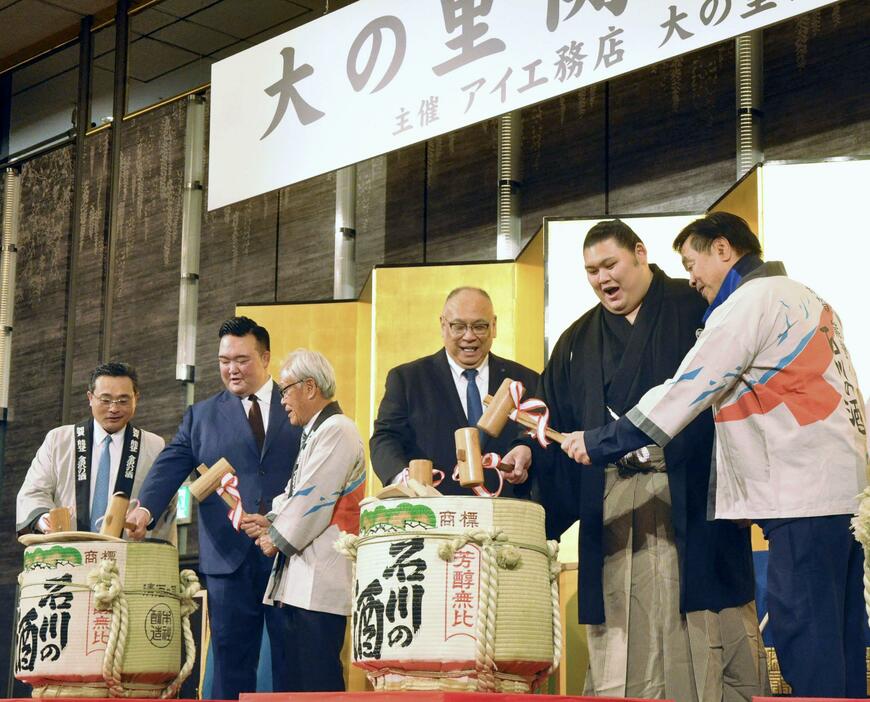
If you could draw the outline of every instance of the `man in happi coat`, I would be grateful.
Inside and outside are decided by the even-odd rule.
[[[50,510],[59,507],[70,507],[73,530],[99,532],[106,511],[114,494],[121,493],[135,500],[156,458],[165,445],[162,437],[132,425],[139,398],[138,375],[133,366],[118,361],[98,365],[91,373],[87,395],[91,416],[77,423],[54,428],[46,435],[29,468],[17,496],[16,511],[16,529],[19,534],[49,532],[52,527],[49,517]],[[156,520],[150,538],[176,542],[176,501],[174,496]]]
[[[285,491],[275,497],[268,515],[246,515],[241,524],[248,536],[255,537],[264,554],[275,559],[263,601],[284,612],[289,646],[288,664],[289,690],[302,692],[344,691],[345,687],[340,656],[352,599],[352,562],[333,547],[342,532],[358,534],[360,513],[359,504],[365,492],[365,455],[362,440],[354,422],[344,414],[334,397],[336,388],[335,372],[326,358],[318,352],[300,348],[290,353],[281,370],[281,401],[291,424],[302,429],[300,452]]]
[[[503,461],[516,465],[508,480],[523,482],[530,467],[548,511],[548,528],[554,537],[579,517],[581,524],[579,564],[579,617],[587,625],[590,665],[586,680],[586,694],[674,699],[680,702],[748,699],[767,690],[767,677],[754,604],[754,580],[749,529],[733,522],[708,522],[706,510],[713,431],[711,414],[703,413],[663,451],[653,446],[597,464],[594,470],[581,471],[555,444],[544,449],[534,441],[514,448]],[[692,346],[705,307],[686,281],[671,279],[648,261],[644,244],[625,223],[615,219],[595,225],[582,246],[587,277],[600,302],[563,333],[542,376],[537,395],[550,407],[550,425],[560,430],[608,424],[625,412],[646,390],[672,374],[686,350]]]
[[[731,213],[717,212],[687,225],[674,242],[693,285],[709,304],[703,331],[669,380],[649,389],[617,422],[593,430],[572,432],[561,448],[576,461],[599,463],[651,442],[668,450],[694,418],[713,407],[716,431],[715,515],[721,519],[752,519],[761,525],[769,544],[767,594],[770,624],[782,674],[798,697],[866,697],[867,687],[865,650],[866,620],[862,597],[863,552],[850,532],[850,522],[867,479],[866,419],[864,405],[839,319],[831,306],[808,287],[788,277],[782,262],[762,262],[760,243],[745,221]]]

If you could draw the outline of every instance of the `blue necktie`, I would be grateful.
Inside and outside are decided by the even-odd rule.
[[[467,402],[467,415],[469,426],[475,426],[482,415],[483,411],[481,397],[476,383],[477,369],[465,369],[462,374],[467,380],[466,398]]]
[[[99,529],[96,523],[97,519],[104,516],[108,503],[108,496],[111,462],[110,447],[111,439],[111,435],[107,435],[103,441],[103,448],[97,472],[94,493],[90,515],[91,532],[98,532]]]

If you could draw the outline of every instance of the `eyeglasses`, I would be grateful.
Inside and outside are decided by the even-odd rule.
[[[123,397],[115,399],[108,396],[94,396],[93,398],[104,407],[108,408],[113,405],[116,405],[121,408],[129,406],[132,402],[132,398],[128,397]]]
[[[287,391],[294,386],[301,383],[304,383],[308,378],[303,379],[299,380],[282,387],[279,387],[279,392],[282,399],[284,398]]]
[[[464,336],[469,328],[479,339],[485,337],[489,334],[490,328],[490,323],[486,322],[476,322],[469,324],[456,321],[452,322],[446,322],[452,336],[458,338]]]

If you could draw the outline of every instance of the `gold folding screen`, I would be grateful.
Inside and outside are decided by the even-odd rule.
[[[320,351],[332,362],[337,375],[337,398],[346,413],[354,419],[363,438],[367,440],[383,394],[386,375],[392,367],[435,352],[442,346],[439,318],[446,295],[455,287],[470,286],[485,288],[492,298],[498,320],[493,352],[539,370],[543,367],[544,280],[542,236],[536,236],[516,261],[507,262],[412,266],[375,268],[358,301],[249,305],[237,307],[236,314],[249,316],[270,330],[272,352],[270,371],[276,379],[283,361],[289,352],[300,346]],[[369,467],[367,491],[371,495],[380,488],[380,484]]]
[[[518,361],[537,370],[543,367],[544,290],[543,237],[536,236],[516,262],[382,267],[374,269],[358,301],[253,305],[237,306],[236,314],[249,316],[269,330],[271,339],[271,375],[278,379],[281,366],[288,353],[299,346],[322,352],[334,366],[337,379],[337,399],[347,415],[354,419],[366,445],[383,392],[387,373],[394,366],[434,352],[441,347],[439,317],[446,295],[457,286],[482,287],[492,297],[498,321],[492,352]],[[346,664],[348,691],[367,690],[364,672]],[[374,494],[381,486],[369,464],[366,494]],[[346,641],[343,659],[350,661]]]

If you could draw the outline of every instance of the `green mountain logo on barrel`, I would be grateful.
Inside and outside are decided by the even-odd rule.
[[[433,510],[427,506],[420,504],[413,504],[404,502],[395,507],[387,507],[380,505],[371,510],[364,511],[361,515],[360,522],[360,534],[385,533],[418,529],[435,529],[437,524],[436,516]]]
[[[60,566],[73,566],[82,565],[83,561],[81,553],[77,548],[59,545],[54,545],[46,549],[40,548],[28,549],[24,555],[24,570],[43,569],[50,569]]]

